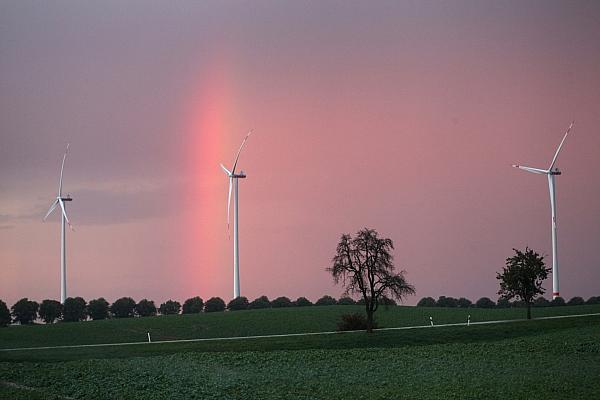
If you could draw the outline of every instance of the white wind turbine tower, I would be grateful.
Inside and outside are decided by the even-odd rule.
[[[63,197],[62,194],[63,170],[69,147],[68,143],[63,158],[61,168],[58,192],[56,199],[52,204],[49,209],[43,220],[45,221],[49,215],[53,212],[56,207],[60,205],[61,213],[61,286],[61,302],[63,305],[67,296],[66,291],[66,252],[65,221],[71,229],[73,229],[67,216],[65,204],[66,201],[72,201],[70,196]]]
[[[537,174],[543,174],[547,175],[549,188],[552,220],[552,247],[553,265],[552,269],[553,285],[553,299],[559,296],[559,266],[557,252],[557,233],[556,210],[555,183],[555,177],[562,174],[558,168],[554,168],[558,155],[568,134],[574,125],[574,120],[568,128],[562,139],[548,169],[533,168],[519,165],[513,165],[513,167],[521,169],[525,171]]]
[[[243,170],[236,174],[236,168],[241,151],[252,131],[249,131],[241,143],[238,151],[231,171],[226,168],[223,164],[219,164],[229,178],[229,185],[227,211],[227,228],[229,233],[230,213],[230,209],[232,190],[232,186],[234,190],[234,243],[233,250],[234,282],[233,299],[240,296],[239,262],[238,211],[238,178],[247,178]]]

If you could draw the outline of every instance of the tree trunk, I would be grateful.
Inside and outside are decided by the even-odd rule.
[[[372,333],[373,329],[373,311],[371,310],[367,310],[367,333]]]
[[[531,318],[531,303],[527,303],[527,319],[530,320]]]

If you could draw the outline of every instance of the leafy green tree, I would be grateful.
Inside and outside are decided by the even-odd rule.
[[[481,297],[475,304],[475,306],[478,308],[484,308],[488,309],[496,307],[495,306],[495,304],[490,298],[486,297]],[[505,300],[508,301],[508,299]]]
[[[269,308],[271,307],[271,303],[268,298],[267,296],[260,296],[254,300],[250,303],[248,308],[251,309],[260,309]]]
[[[535,307],[546,307],[550,306],[550,301],[543,297],[539,297],[534,300],[533,305]]]
[[[125,318],[134,317],[136,302],[130,297],[123,297],[118,299],[111,305],[109,309],[112,315],[116,318]]]
[[[181,309],[181,305],[178,301],[169,300],[160,305],[158,312],[163,315],[168,315],[179,314]]]
[[[86,311],[86,302],[83,298],[79,297],[71,298],[73,297],[68,297],[65,301],[63,307],[63,320],[66,322],[73,322],[82,321],[87,318]]]
[[[244,310],[248,309],[249,303],[248,299],[243,296],[241,296],[231,300],[227,305],[227,309],[231,311]]]
[[[586,304],[592,304],[590,305],[596,304],[600,304],[600,296],[591,296],[586,302]]]
[[[135,312],[141,317],[155,316],[157,312],[156,306],[155,305],[153,301],[146,299],[142,299],[136,304],[135,308]]]
[[[23,325],[27,324],[31,324],[36,319],[39,306],[37,302],[33,301],[29,301],[28,298],[22,298],[16,303],[11,307],[11,312],[13,317],[13,321],[19,323]]]
[[[292,307],[293,305],[292,301],[288,298],[284,296],[282,296],[275,299],[271,302],[271,306],[274,308]]]
[[[418,307],[434,307],[437,305],[435,299],[431,297],[425,297],[421,299],[417,304]]]
[[[49,324],[54,322],[62,317],[63,309],[63,305],[59,301],[47,299],[48,300],[43,300],[39,308],[39,316],[45,323]]]
[[[298,299],[294,301],[294,306],[301,307],[312,306],[313,304],[312,302],[305,297],[299,297]]]
[[[326,306],[337,305],[337,300],[331,296],[327,295],[324,295],[324,296],[320,298],[315,302],[315,306]]]
[[[551,301],[551,306],[564,306],[566,305],[565,300],[561,297],[560,296],[555,298]]]
[[[456,299],[452,297],[440,296],[437,301],[437,306],[440,307],[456,308],[458,305],[457,299]]]
[[[583,298],[578,296],[576,296],[572,298],[567,302],[567,305],[573,306],[576,305],[581,305],[585,304],[585,302]]]
[[[6,303],[1,300],[0,301],[0,327],[4,327],[11,323],[11,319],[10,312],[6,304]]]
[[[457,300],[457,306],[460,308],[467,308],[472,307],[472,303],[469,299],[462,297]]]
[[[225,310],[226,306],[224,301],[219,297],[213,297],[206,301],[206,303],[204,309],[205,312],[221,312]]]
[[[545,266],[542,256],[527,247],[524,252],[517,249],[513,249],[516,254],[506,259],[506,263],[501,273],[497,273],[497,278],[500,282],[500,286],[499,295],[508,299],[516,298],[524,302],[527,307],[527,319],[531,319],[531,305],[538,295],[543,295],[545,291],[542,286],[543,281],[548,277],[548,272],[551,270]]]
[[[342,235],[333,258],[331,267],[326,269],[332,274],[335,283],[342,283],[345,288],[345,294],[360,294],[365,302],[365,309],[367,316],[367,331],[372,332],[374,320],[374,314],[377,310],[383,296],[397,299],[401,301],[404,297],[415,293],[414,287],[407,282],[404,276],[404,270],[396,273],[391,252],[394,248],[392,240],[388,238],[380,238],[375,230],[365,228],[359,231],[354,238],[346,234]]]
[[[109,318],[109,303],[102,297],[92,300],[88,303],[87,310],[87,315],[93,320],[103,320]]]
[[[182,312],[183,314],[187,314],[200,313],[204,308],[204,303],[202,299],[198,296],[194,297],[186,300],[183,305]]]
[[[339,305],[356,305],[356,301],[355,300],[348,296],[344,296],[339,299],[337,303]]]
[[[499,308],[510,308],[511,306],[511,302],[507,299],[503,297],[500,297],[497,302],[496,307]],[[487,308],[485,307],[481,307],[477,306],[477,307],[482,308]],[[493,308],[493,306],[491,307],[486,307],[489,308]],[[493,301],[489,300],[493,303]]]
[[[381,296],[380,300],[380,304],[382,304],[386,306],[396,306],[397,304],[395,300],[386,296]],[[339,305],[339,302],[338,303]]]

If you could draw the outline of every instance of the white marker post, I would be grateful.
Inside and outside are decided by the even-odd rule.
[[[470,317],[472,316],[468,315],[467,326],[470,326]]]
[[[430,317],[430,323],[433,328],[434,325],[433,320],[431,316]]]
[[[151,343],[151,339],[149,331],[147,334],[148,338],[148,343]]]

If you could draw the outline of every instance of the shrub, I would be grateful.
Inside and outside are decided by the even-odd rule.
[[[355,300],[351,298],[346,296],[347,297],[342,297],[338,300],[337,304],[340,305],[356,305],[356,301]]]
[[[282,296],[275,299],[271,302],[271,306],[274,308],[278,308],[289,307],[293,306],[293,305],[292,301],[288,298],[284,296]]]
[[[353,314],[345,314],[341,316],[341,321],[337,325],[337,331],[345,331],[366,330],[368,326],[367,319],[363,314],[355,313]],[[377,329],[377,324],[373,320],[373,329]]]
[[[522,308],[527,307],[527,303],[525,301],[521,300],[516,300],[510,303],[511,307],[516,308]]]
[[[248,299],[243,296],[241,296],[231,300],[227,305],[227,309],[231,311],[244,310],[248,309],[249,303]]]
[[[569,300],[567,304],[571,306],[580,305],[586,304],[583,298],[578,296],[575,296]]]
[[[226,306],[224,300],[219,297],[213,297],[206,301],[206,303],[204,309],[205,312],[220,312],[224,311]]]
[[[198,296],[185,300],[182,309],[182,313],[184,314],[188,314],[199,313],[203,311],[204,305],[203,300]]]
[[[497,308],[510,308],[511,306],[511,302],[505,297],[500,297],[498,300],[497,304]]]
[[[587,300],[586,304],[592,304],[590,305],[596,304],[600,304],[600,296],[592,296]]]
[[[61,318],[63,311],[63,305],[59,301],[47,299],[48,300],[43,300],[39,308],[39,316],[45,323],[49,324]]]
[[[430,297],[425,297],[421,299],[417,304],[418,307],[434,307],[436,306],[436,302],[434,298]]]
[[[472,307],[472,303],[469,299],[462,297],[457,300],[457,306],[460,308],[467,308]]]
[[[487,308],[487,309],[496,307],[495,306],[495,304],[490,298],[486,297],[483,297],[478,300],[477,300],[476,304],[475,304],[477,308]]]
[[[395,300],[391,298],[385,296],[381,296],[381,297],[379,300],[379,304],[386,306],[396,306],[397,304]]]
[[[440,296],[437,301],[437,306],[440,307],[446,307],[453,308],[458,306],[457,301],[456,299],[452,297]]]
[[[248,308],[251,309],[259,309],[270,308],[271,304],[267,296],[260,296],[260,297],[254,300],[250,303]]]
[[[158,310],[161,315],[168,315],[179,314],[181,309],[181,305],[179,302],[169,299],[169,300],[165,302],[160,305]]]
[[[301,307],[312,306],[313,304],[312,302],[305,297],[298,297],[293,303],[294,306]]]
[[[114,302],[110,307],[110,311],[114,317],[119,318],[126,318],[133,317],[136,305],[135,301],[130,297],[122,297]]]
[[[87,315],[93,320],[103,320],[109,318],[109,304],[104,298],[100,297],[100,298],[92,300],[88,303],[87,310]]]
[[[33,301],[29,301],[28,298],[23,298],[14,304],[11,308],[13,319],[14,322],[18,322],[21,324],[31,324],[36,319],[39,306],[37,302]]]
[[[546,307],[550,306],[550,301],[543,297],[539,297],[533,302],[533,306],[536,307]]]
[[[318,301],[314,304],[317,306],[325,306],[336,305],[337,303],[336,299],[328,295],[326,295],[317,300]]]
[[[137,314],[141,317],[155,316],[157,312],[156,306],[155,305],[153,301],[145,299],[141,299],[135,307],[135,310]]]
[[[6,304],[6,303],[1,300],[0,301],[0,327],[4,327],[11,323],[11,319],[10,312]]]
[[[66,322],[76,322],[85,320],[87,318],[86,311],[86,301],[81,297],[77,297],[73,298],[69,296],[65,301],[63,307],[63,320]]]
[[[551,306],[563,306],[566,304],[564,299],[561,297],[555,297],[551,302]]]

